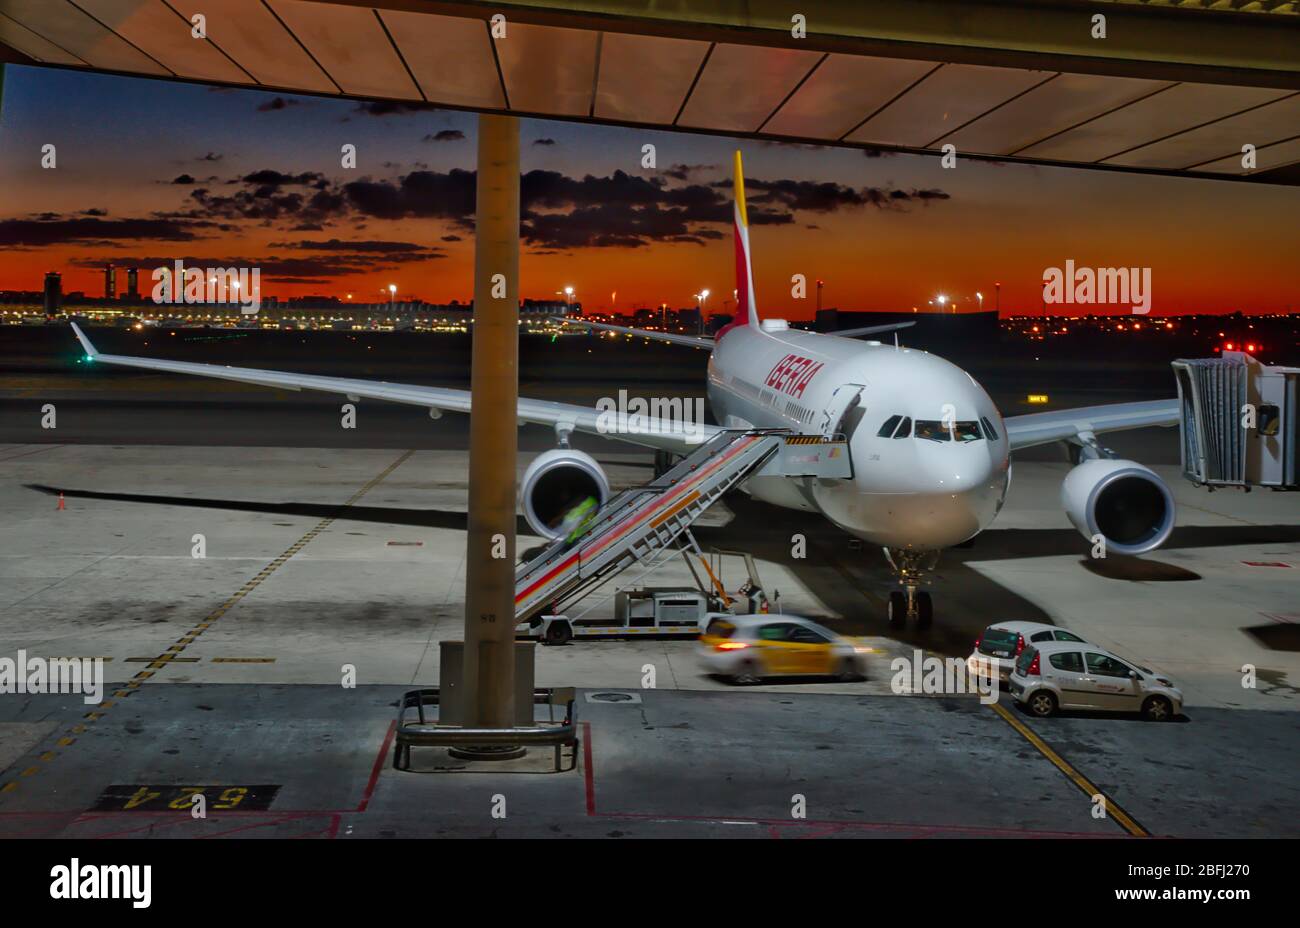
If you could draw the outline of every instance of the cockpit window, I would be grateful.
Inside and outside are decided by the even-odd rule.
[[[915,437],[919,439],[926,439],[934,441],[948,441],[951,437],[943,422],[936,420],[917,420],[915,424]]]
[[[985,435],[990,441],[998,441],[998,433],[987,417],[981,417],[980,421],[984,429]]]
[[[911,432],[911,418],[898,415],[892,415],[884,422],[877,433],[878,437],[887,438],[907,438]]]
[[[941,420],[916,420],[915,437],[935,441],[945,441],[954,440],[964,442],[980,440],[982,436],[979,423],[972,420],[947,423]]]

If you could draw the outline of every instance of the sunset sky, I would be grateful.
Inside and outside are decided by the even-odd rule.
[[[825,279],[824,305],[849,310],[910,310],[943,293],[974,310],[980,290],[989,309],[1000,280],[1002,312],[1039,312],[1044,270],[1072,259],[1078,267],[1134,266],[1152,268],[1153,312],[1276,312],[1300,309],[1300,264],[1296,240],[1300,189],[962,160],[946,171],[936,158],[789,145],[539,120],[521,121],[523,221],[522,295],[542,300],[571,284],[588,310],[694,305],[691,294],[708,287],[710,311],[724,311],[734,285],[730,241],[730,154],[743,150],[748,181],[758,306],[764,315],[809,319],[815,299],[791,299],[791,275]],[[261,267],[263,296],[323,294],[369,301],[394,282],[401,298],[443,302],[472,296],[474,114],[9,66],[0,126],[0,289],[39,290],[45,270],[62,271],[65,291],[102,292],[102,264],[139,265],[143,290],[151,269],[180,256],[188,265]],[[357,146],[357,168],[341,168],[340,147]],[[641,168],[641,147],[657,146],[657,169]],[[41,168],[41,147],[56,145],[57,169]]]

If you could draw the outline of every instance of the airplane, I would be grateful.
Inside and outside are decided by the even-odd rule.
[[[557,526],[571,501],[591,494],[603,503],[610,495],[608,480],[597,461],[568,443],[574,431],[627,441],[656,450],[656,459],[688,454],[722,430],[774,429],[847,441],[853,473],[844,479],[752,476],[740,487],[752,497],[776,506],[818,513],[844,532],[882,550],[900,588],[888,594],[887,618],[891,627],[930,627],[934,612],[931,594],[923,589],[943,550],[971,540],[994,521],[1005,501],[1012,475],[1012,451],[1053,442],[1067,442],[1075,465],[1062,482],[1061,502],[1071,522],[1094,546],[1103,542],[1106,552],[1135,555],[1155,550],[1168,539],[1175,522],[1175,503],[1169,488],[1153,470],[1133,461],[1116,459],[1097,436],[1120,430],[1179,424],[1177,399],[1112,404],[1003,417],[986,391],[961,367],[923,350],[854,339],[896,330],[914,323],[871,326],[825,334],[792,329],[785,320],[761,318],[756,305],[741,155],[736,151],[734,169],[734,239],[737,308],[732,322],[709,338],[568,319],[573,324],[710,350],[706,390],[717,425],[701,424],[690,430],[648,416],[635,432],[610,434],[600,409],[527,398],[518,399],[518,420],[554,427],[558,445],[532,460],[520,484],[521,508],[530,527],[544,538],[557,539]],[[75,322],[72,327],[90,361],[296,390],[304,389],[427,407],[435,419],[445,411],[470,412],[470,391],[99,353]]]

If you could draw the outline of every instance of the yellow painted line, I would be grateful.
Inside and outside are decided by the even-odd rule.
[[[157,657],[128,657],[125,661],[147,663],[149,668],[138,672],[127,686],[138,687],[140,680],[150,678],[156,670],[165,668],[170,663],[199,662],[199,658],[178,657],[179,653],[240,599],[253,590],[264,580],[334,522],[338,516],[331,516],[322,520],[288,549],[272,561],[235,593],[205,617],[204,622]],[[351,506],[409,459],[415,451],[409,449],[363,486],[338,508],[340,512]],[[215,661],[273,663],[274,659],[237,659],[214,659]],[[92,723],[102,717],[104,713],[91,711],[82,717]],[[40,770],[40,766],[32,766],[21,772],[20,777],[31,777]],[[70,728],[70,733],[79,734],[86,730],[85,724],[78,724]],[[17,788],[17,782],[9,782],[1,790],[9,793]],[[45,752],[40,759],[47,761],[57,756],[54,752]],[[98,708],[107,709],[113,705],[113,701],[103,701]]]
[[[1101,794],[1104,798],[1107,816],[1113,818],[1130,834],[1139,837],[1149,837],[1149,833],[1126,813],[1116,802],[1097,787],[1049,746],[1046,742],[1021,721],[1013,716],[1010,711],[997,702],[990,707],[1037,749],[1090,798]]]

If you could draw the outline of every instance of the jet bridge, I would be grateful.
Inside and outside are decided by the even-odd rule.
[[[657,556],[674,551],[671,546],[716,500],[750,476],[761,472],[766,476],[845,478],[851,476],[849,449],[842,437],[793,435],[783,430],[729,430],[720,432],[652,482],[626,490],[607,501],[596,516],[593,525],[574,545],[560,539],[535,558],[516,569],[516,623],[524,622],[545,607],[557,612],[563,603],[576,601],[618,574],[636,565],[652,567]]]
[[[1247,353],[1225,351],[1221,358],[1173,361],[1181,407],[1180,450],[1184,476],[1198,486],[1251,488],[1257,486],[1283,490],[1300,489],[1300,368],[1264,365]]]

